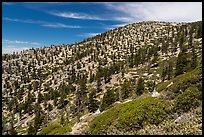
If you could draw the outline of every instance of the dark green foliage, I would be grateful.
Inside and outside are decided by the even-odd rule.
[[[166,107],[168,103],[164,100],[162,100],[150,97],[147,97],[147,98],[135,100],[112,108],[106,112],[95,118],[90,124],[90,133],[94,135],[101,134],[108,134],[119,131],[120,132],[125,133],[138,130],[144,127],[145,125],[150,124],[155,124],[157,125],[164,120],[167,116],[168,109]]]
[[[187,112],[192,108],[198,107],[201,102],[202,98],[202,92],[197,89],[197,87],[189,87],[189,88],[185,90],[182,94],[178,95],[175,99],[175,108],[178,113],[183,112]]]
[[[11,127],[9,132],[11,136],[12,135],[17,135],[17,132],[14,126],[14,115],[12,113],[12,117],[10,123],[10,127]]]
[[[53,107],[49,102],[48,106],[47,110],[48,108],[48,111],[50,111],[54,108]]]
[[[102,103],[100,107],[100,111],[104,111],[106,109],[110,107],[110,105],[114,103],[116,99],[116,96],[113,90],[108,88],[107,91],[104,96],[103,99]]]
[[[170,80],[172,78],[173,74],[173,62],[171,60],[168,62],[167,73],[167,79]]]
[[[43,95],[42,95],[40,91],[38,94],[38,102],[41,103],[44,99]]]
[[[34,126],[31,125],[33,124],[30,124],[28,130],[28,135],[36,135],[36,131],[34,127]]]
[[[99,105],[99,102],[95,99],[96,97],[96,92],[94,89],[89,95],[89,101],[88,106],[89,112],[94,112],[98,109]]]
[[[2,115],[2,135],[5,135],[7,131],[5,130],[7,130],[5,124],[6,126],[7,121],[6,117]]]
[[[178,58],[176,64],[176,69],[175,76],[177,76],[184,73],[185,72],[185,68],[187,65],[187,53],[186,55],[185,51],[181,51],[178,56]]]
[[[153,91],[155,87],[155,80],[154,82],[152,81],[148,81],[147,83],[147,87],[149,92],[153,92]]]
[[[121,87],[121,98],[124,99],[125,99],[131,96],[131,93],[132,89],[130,81],[126,80],[125,80]]]
[[[44,114],[43,114],[41,109],[42,109],[38,103],[37,103],[35,107],[35,112],[34,125],[35,133],[37,133],[37,132],[40,127],[42,123],[44,118]]]
[[[144,90],[144,81],[142,77],[140,77],[137,82],[136,94],[138,95],[142,95],[142,94]]]
[[[29,92],[28,91],[28,95],[26,101],[24,105],[24,111],[25,109],[24,113],[27,113],[32,114],[32,112],[33,108],[32,103],[34,100],[34,95]]]
[[[73,131],[72,130],[70,126],[71,125],[66,125],[63,127],[59,124],[51,124],[46,127],[43,127],[41,131],[40,130],[39,135],[62,135],[66,133]]]
[[[61,115],[60,122],[61,125],[64,126],[64,120],[65,120],[63,116],[64,115]]]
[[[162,71],[162,76],[161,74],[162,78],[162,81],[164,81],[166,77],[167,73],[167,66],[164,65]]]
[[[167,92],[167,93],[166,97],[170,99],[174,99],[179,95],[181,94],[190,87],[197,87],[199,91],[202,91],[202,65],[199,65],[197,68],[191,71],[184,74],[178,76],[170,80],[161,83],[156,86],[156,91],[161,92],[162,90],[163,94],[165,92]],[[172,83],[171,86],[167,86],[171,83]]]
[[[77,88],[76,99],[76,106],[77,112],[76,110],[77,121],[80,122],[80,114],[84,109],[87,99],[87,93],[86,80],[87,82],[85,75],[83,75],[82,78],[79,83],[80,85],[78,89]]]

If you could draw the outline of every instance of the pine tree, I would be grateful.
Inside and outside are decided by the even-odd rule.
[[[116,98],[114,93],[113,90],[109,89],[107,89],[107,91],[104,96],[103,99],[102,103],[100,107],[100,111],[104,111],[106,109],[112,104],[115,102]]]
[[[48,106],[47,110],[48,108],[48,111],[50,111],[54,108],[53,107],[49,102]]]
[[[43,116],[41,108],[39,103],[37,103],[35,107],[35,114],[34,123],[35,135],[37,133],[38,129],[39,129],[41,124],[42,124],[43,118]]]
[[[61,115],[60,122],[61,125],[64,126],[64,119],[63,115]]]
[[[184,73],[185,72],[185,68],[187,64],[187,53],[186,55],[185,50],[184,50],[180,52],[177,59],[176,65],[176,69],[175,76],[177,76]]]
[[[167,68],[169,67],[167,66],[164,64],[163,63],[162,76],[162,80],[163,82],[166,78],[168,72]]]
[[[94,112],[98,109],[99,105],[98,107],[98,101],[95,99],[96,95],[96,91],[93,89],[89,95],[89,99],[88,108],[90,112]]]
[[[197,57],[195,51],[195,47],[193,43],[193,39],[192,41],[193,37],[193,28],[191,28],[190,32],[189,36],[190,34],[189,39],[189,46],[191,49],[192,53],[192,57],[191,66],[193,69],[196,68]]]
[[[131,94],[131,85],[130,81],[127,80],[126,79],[122,85],[121,90],[121,95],[122,99],[124,99],[128,98]]]
[[[12,113],[12,117],[10,123],[11,126],[10,131],[10,135],[17,135],[17,132],[14,126],[14,115]]]
[[[167,72],[167,77],[168,75],[167,79],[170,80],[172,78],[173,72],[173,62],[171,61],[169,61]]]
[[[85,78],[85,77],[84,75],[80,81],[80,84],[77,90],[76,97],[76,105],[77,111],[76,113],[77,117],[77,121],[80,122],[80,114],[83,109],[84,105],[85,107],[86,96],[87,98],[87,93],[86,91],[87,89],[85,81],[86,81]]]
[[[34,125],[33,127],[30,123],[28,130],[28,135],[36,135],[36,132],[34,131],[36,131],[34,127]]]
[[[180,48],[181,50],[184,43],[184,34],[182,32],[178,34],[181,34],[179,36],[180,38],[179,45]]]
[[[137,84],[136,93],[138,95],[142,95],[142,94],[144,90],[144,81],[142,77],[141,76],[138,80]]]
[[[42,95],[40,91],[38,94],[38,102],[41,103],[44,99],[43,95]]]

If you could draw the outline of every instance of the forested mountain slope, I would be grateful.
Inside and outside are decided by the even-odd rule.
[[[192,71],[202,63],[202,22],[184,23],[160,22],[145,22],[135,23],[111,30],[88,39],[81,42],[69,45],[54,45],[47,47],[27,50],[19,53],[7,54],[2,54],[2,120],[3,134],[40,134],[46,126],[51,128],[53,132],[50,134],[66,134],[70,132],[73,125],[80,122],[83,115],[96,112],[100,113],[112,107],[115,103],[136,99],[142,95],[156,93],[165,91],[170,99],[173,93],[165,89],[172,81],[178,77],[185,75],[184,73]],[[188,92],[178,88],[173,91],[178,92],[182,91],[181,95],[175,96],[182,98],[183,93],[190,94],[191,88]],[[98,131],[96,132],[91,130],[91,134],[105,133]],[[197,89],[191,90],[202,91],[202,87]],[[192,84],[200,83],[200,79]],[[190,86],[185,86],[185,83],[181,83],[185,88]],[[46,129],[46,134],[51,129]],[[176,88],[177,86],[171,86],[169,87]],[[149,105],[147,100],[147,107]]]

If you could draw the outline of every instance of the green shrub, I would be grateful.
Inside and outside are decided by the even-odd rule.
[[[42,129],[39,134],[40,135],[46,135],[53,131],[54,130],[58,128],[60,128],[62,127],[58,124],[50,124],[52,125],[48,125],[47,127],[42,128]]]
[[[159,84],[156,89],[158,92],[161,91],[170,91],[171,93],[171,95],[169,97],[173,99],[183,92],[189,87],[196,86],[201,92],[202,88],[202,84],[201,86],[202,80],[202,65],[199,66],[195,69],[190,72],[188,72],[184,74],[180,75],[176,77],[171,80]],[[169,82],[173,82],[173,85],[172,85],[168,87],[166,87],[166,86],[171,83]]]
[[[58,124],[51,124],[46,127],[42,128],[42,129],[39,133],[39,135],[60,135],[64,134],[68,132],[71,132],[72,129],[71,129],[70,125],[67,125],[63,127]]]
[[[171,80],[168,80],[168,81],[160,83],[160,84],[157,85],[159,86],[156,86],[156,91],[159,92],[160,92],[166,88],[171,82]]]
[[[195,107],[199,106],[200,103],[202,99],[202,92],[197,89],[199,88],[195,87],[190,87],[183,92],[183,93],[178,95],[175,99],[175,106],[176,112],[180,113],[182,112],[186,112],[190,110],[191,108],[195,108]]]
[[[158,124],[165,119],[167,115],[167,111],[168,111],[166,107],[169,103],[168,104],[165,100],[149,97],[146,98],[140,99],[123,104],[114,107],[97,117],[90,123],[89,128],[90,134],[107,134],[116,132],[123,132],[123,133],[135,131],[139,129],[140,129],[147,124]]]

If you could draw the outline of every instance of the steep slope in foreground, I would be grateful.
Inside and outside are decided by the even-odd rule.
[[[174,135],[178,134],[183,135],[189,135],[202,134],[202,71],[202,64],[194,70],[185,74],[180,75],[169,81],[173,81],[173,84],[167,86],[157,98],[149,97],[139,99],[120,105],[113,107],[94,119],[90,124],[90,128],[88,134],[154,134],[158,135],[159,134]]]

